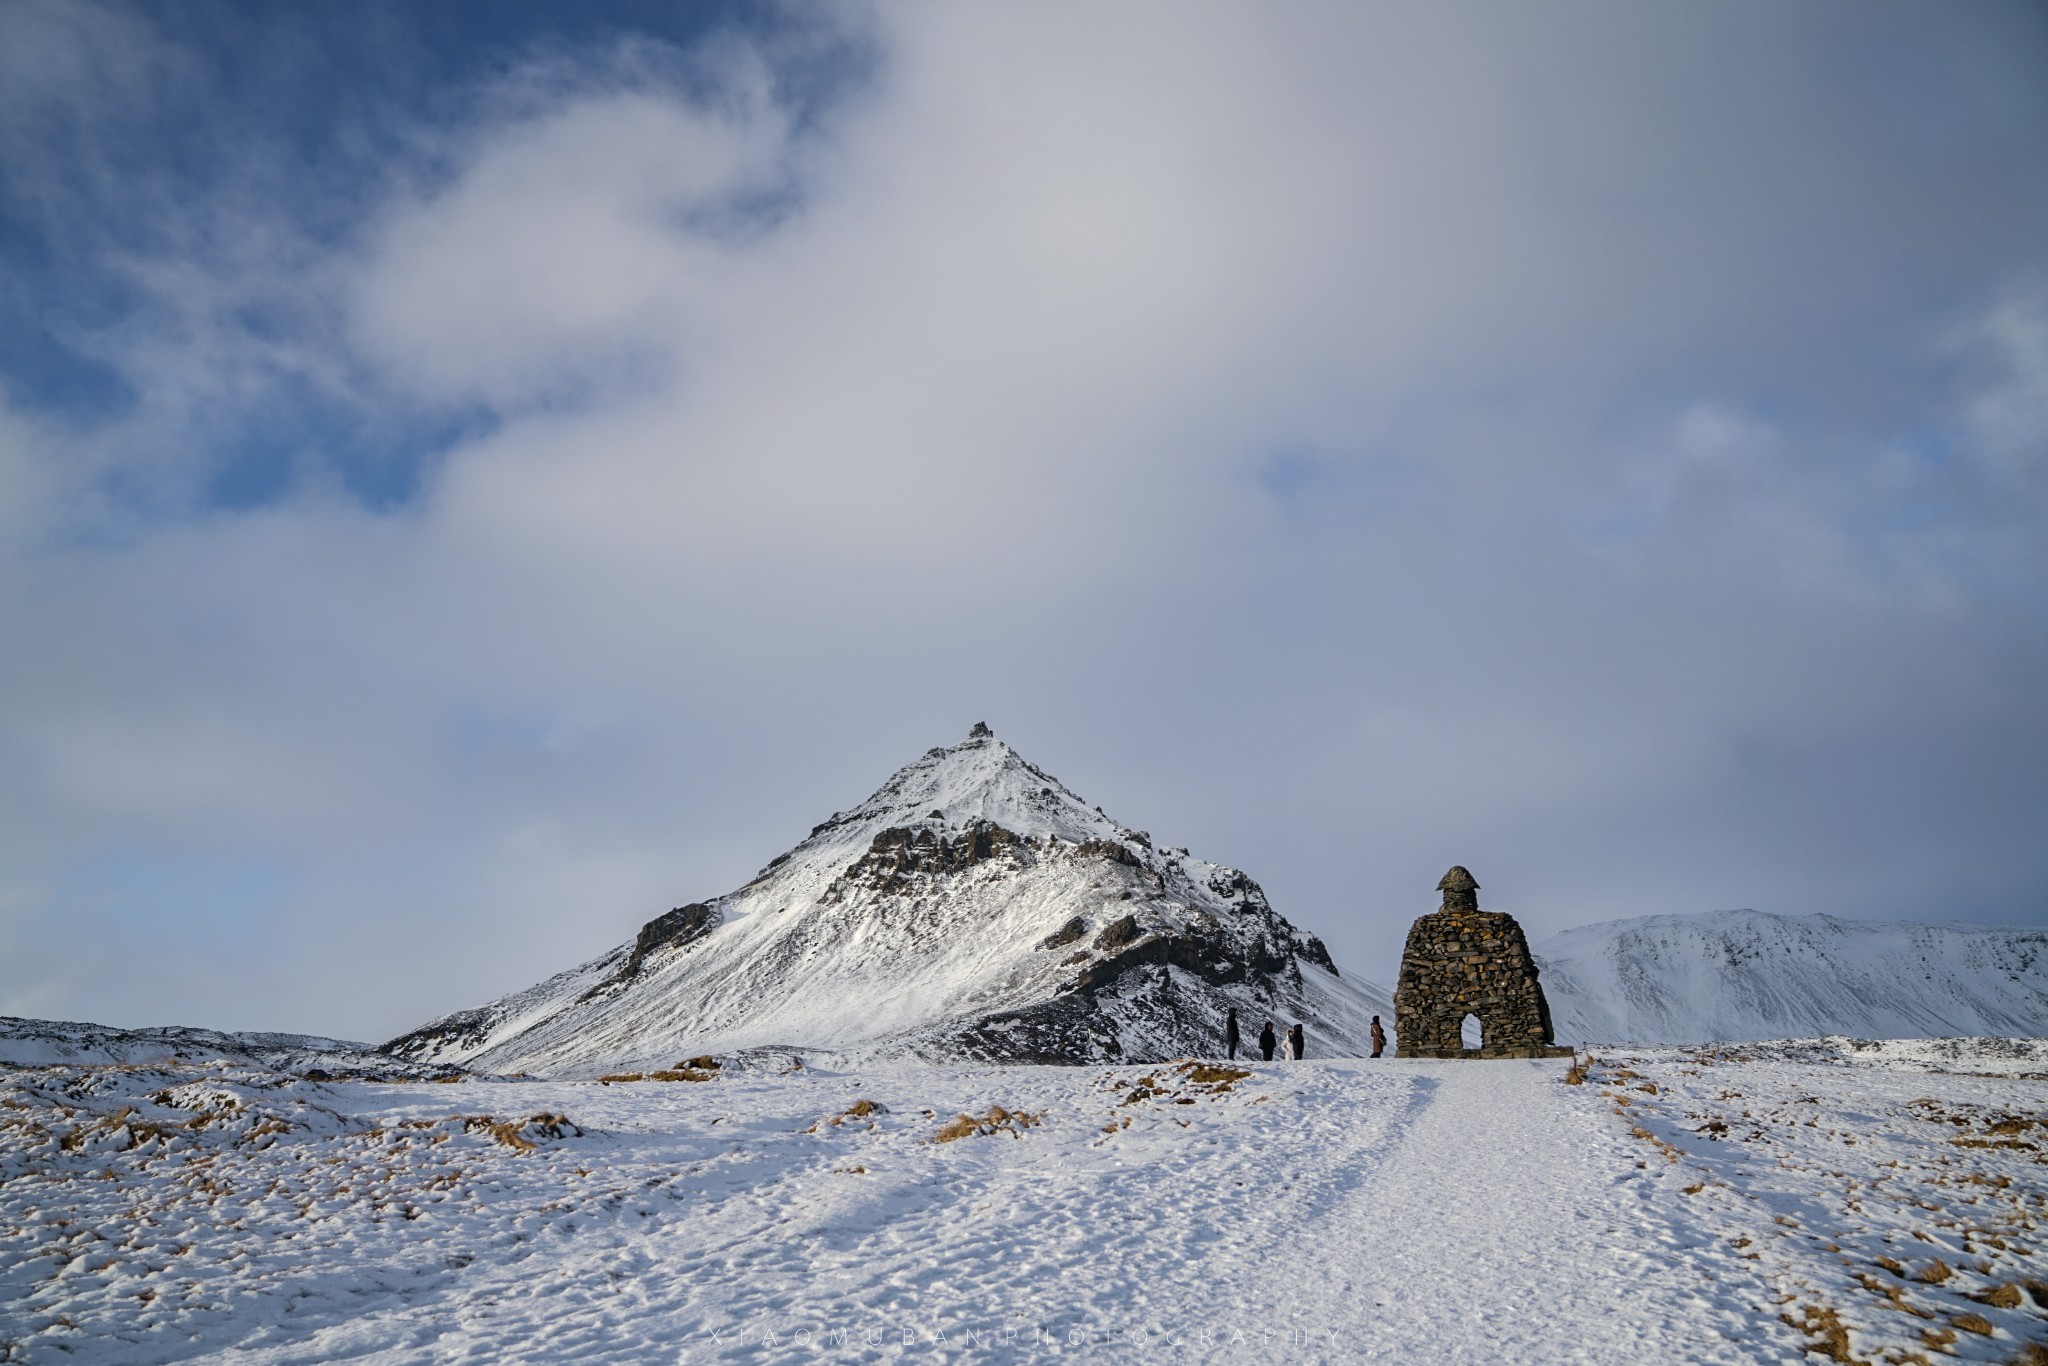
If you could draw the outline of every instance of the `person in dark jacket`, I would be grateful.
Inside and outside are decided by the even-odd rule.
[[[1371,1056],[1377,1058],[1382,1056],[1386,1041],[1386,1036],[1379,1016],[1375,1015],[1371,1019],[1370,1033],[1372,1049]]]
[[[1302,1060],[1305,1056],[1305,1026],[1297,1022],[1287,1031],[1289,1056],[1295,1060]]]
[[[1264,1023],[1259,1039],[1259,1044],[1265,1061],[1270,1062],[1273,1058],[1277,1040],[1271,1021]]]
[[[1240,1041],[1240,1029],[1236,1009],[1233,1007],[1228,1010],[1225,1027],[1225,1039],[1228,1059],[1234,1060]]]

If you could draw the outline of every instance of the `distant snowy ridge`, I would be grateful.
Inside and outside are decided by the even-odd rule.
[[[1563,931],[1534,946],[1559,1041],[1573,1043],[1675,1044],[1845,1035],[1868,1039],[1974,1036],[2048,1037],[2048,929],[1948,923],[1887,923],[1733,910],[1694,915],[1662,915],[1601,923]]]
[[[1247,1045],[1265,1020],[1306,1023],[1311,1054],[1363,1054],[1371,1015],[1393,1016],[1387,992],[1339,973],[1321,942],[1291,926],[1247,875],[1162,846],[1091,807],[980,725],[963,744],[927,751],[852,810],[836,813],[740,889],[650,920],[635,940],[515,995],[443,1017],[385,1046],[404,1057],[486,1070],[570,1076],[674,1064],[692,1055],[769,1048],[812,1050],[843,1058],[1084,1062],[1220,1053],[1225,1010],[1237,1007]]]
[[[260,1032],[229,1032],[178,1026],[125,1029],[82,1022],[0,1017],[0,1063],[33,1066],[57,1064],[120,1065],[221,1062],[294,1073],[318,1068],[338,1075],[420,1071],[368,1044],[306,1035]]]

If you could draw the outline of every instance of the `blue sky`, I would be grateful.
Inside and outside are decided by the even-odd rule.
[[[1382,6],[132,5],[24,0],[0,9],[0,657],[0,1012],[384,1036],[607,948],[658,911],[734,886],[824,816],[979,719],[1118,816],[1247,871],[1353,969],[1382,976],[1444,865],[1461,861],[1536,933],[1609,916],[1746,907],[1844,915],[2048,922],[2048,563],[2048,23],[2034,5],[1562,6]]]
[[[416,497],[436,453],[489,427],[498,416],[487,405],[427,403],[361,374],[320,372],[355,360],[331,347],[340,302],[297,279],[250,279],[250,288],[193,300],[160,270],[235,276],[249,247],[278,254],[265,264],[281,272],[357,247],[394,187],[430,188],[459,173],[461,151],[444,140],[543,102],[624,86],[659,89],[677,100],[718,99],[719,66],[705,51],[727,42],[776,51],[776,97],[799,125],[812,125],[868,68],[856,34],[824,31],[800,13],[733,4],[639,4],[585,8],[538,4],[303,6],[198,3],[178,7],[175,26],[139,7],[28,4],[9,20],[18,40],[9,136],[22,172],[0,183],[0,239],[9,260],[9,326],[0,342],[11,398],[22,410],[93,422],[134,413],[148,399],[149,380],[121,362],[127,329],[206,327],[238,336],[260,368],[229,401],[209,404],[201,431],[151,430],[152,436],[202,449],[179,508],[239,511],[289,498],[312,460],[352,496],[380,510]],[[781,201],[765,195],[740,211],[773,214]],[[573,384],[554,399],[575,402]]]

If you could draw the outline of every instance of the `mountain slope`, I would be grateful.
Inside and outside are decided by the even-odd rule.
[[[1307,1022],[1312,1052],[1362,1053],[1370,1014],[1392,1015],[1385,991],[1340,977],[1320,942],[1293,929],[1245,874],[1193,858],[1111,820],[978,725],[965,743],[927,752],[852,810],[835,814],[739,890],[652,920],[634,941],[511,997],[441,1018],[385,1047],[405,1057],[491,1070],[573,1074],[674,1064],[685,1056],[757,1048],[827,1050],[846,1055],[1034,1061],[1134,1060],[1219,1052],[1225,1008],[1239,1009],[1248,1043],[1264,1019]]]
[[[2048,929],[1948,923],[1882,923],[1732,910],[1691,916],[1655,916],[1602,923],[1564,931],[1534,946],[1560,1041],[1660,1044],[1771,1039],[1839,1034],[1868,1038],[2048,1035]]]

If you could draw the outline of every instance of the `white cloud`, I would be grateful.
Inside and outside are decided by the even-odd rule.
[[[501,132],[450,187],[393,207],[379,233],[354,312],[357,341],[401,382],[442,400],[485,402],[513,412],[580,385],[604,387],[621,371],[650,368],[662,380],[674,347],[691,332],[706,276],[719,274],[730,251],[713,231],[735,214],[735,201],[771,186],[787,132],[779,113],[754,101],[740,111],[698,109],[643,93],[593,96]]]
[[[1967,332],[1962,342],[1989,353],[1993,375],[1969,400],[1968,417],[1980,450],[1999,467],[1999,473],[2021,488],[2031,484],[2037,496],[2048,473],[2048,287],[2017,288]]]

